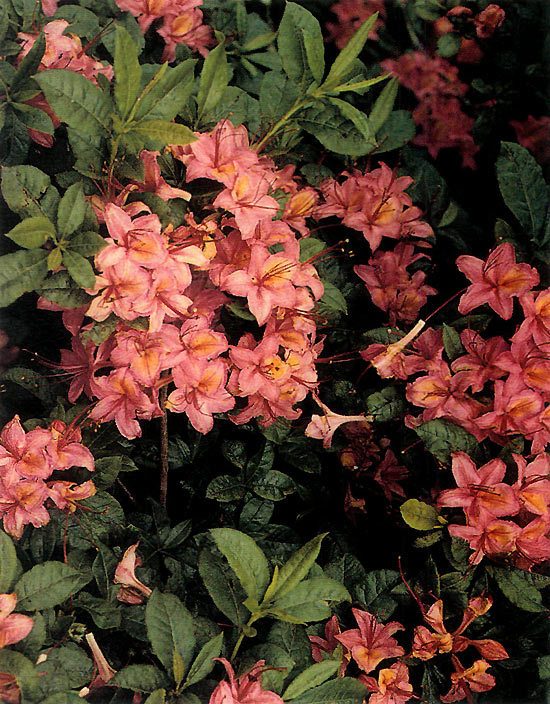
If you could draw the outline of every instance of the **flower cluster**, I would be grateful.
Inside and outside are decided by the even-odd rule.
[[[326,27],[328,34],[326,41],[333,41],[338,49],[342,49],[348,42],[358,29],[373,13],[378,12],[379,15],[369,35],[369,39],[376,40],[378,36],[377,30],[383,25],[386,15],[384,0],[339,0],[331,6],[330,10],[337,18],[337,22],[327,22]]]
[[[462,37],[459,49],[456,55],[456,62],[461,63],[480,63],[483,53],[478,40],[489,39],[505,20],[505,12],[499,5],[491,4],[475,15],[471,9],[461,5],[456,6],[449,10],[445,16],[438,19],[432,25],[437,36],[442,36],[456,29],[455,22],[459,25],[460,33],[468,35]],[[472,33],[475,33],[476,38],[471,37]]]
[[[399,177],[383,162],[379,167],[364,174],[357,170],[342,173],[344,179],[341,184],[335,179],[326,179],[320,187],[324,201],[313,209],[313,216],[318,219],[334,216],[339,217],[344,225],[363,233],[373,252],[377,250],[383,237],[395,239],[405,239],[411,237],[428,238],[434,235],[430,226],[419,218],[422,214],[420,208],[412,206],[412,200],[405,190],[414,180],[409,177]]]
[[[223,121],[211,133],[197,134],[198,140],[185,147],[173,147],[174,156],[186,164],[186,179],[207,178],[224,184],[212,205],[219,211],[198,224],[188,212],[186,226],[162,228],[159,218],[140,202],[125,203],[129,189],[112,203],[97,199],[92,203],[108,230],[107,246],[96,255],[97,276],[91,304],[64,319],[73,333],[72,351],[63,350],[61,367],[73,374],[69,399],[76,400],[82,392],[96,402],[89,419],[100,422],[114,419],[121,433],[131,439],[141,434],[138,419],[150,419],[163,413],[158,392],[169,383],[174,385],[166,401],[166,409],[187,415],[194,428],[205,434],[213,427],[213,414],[231,410],[242,397],[248,401],[232,418],[238,424],[257,417],[264,426],[279,418],[296,419],[301,413],[294,406],[318,385],[315,361],[322,347],[316,339],[316,326],[310,314],[324,290],[313,264],[300,261],[300,245],[294,230],[306,234],[305,219],[317,200],[312,188],[303,188],[294,180],[292,167],[277,171],[270,159],[262,158],[249,146],[246,129]],[[231,345],[218,319],[221,307],[235,302],[234,297],[244,299],[256,323],[263,328],[261,340],[247,332]],[[143,152],[150,172],[147,183],[132,184],[130,190],[146,189],[172,197],[189,197],[188,192],[167,186],[157,170],[155,153]],[[93,323],[80,327],[85,315],[100,323],[114,314],[120,322],[107,340],[98,345],[81,339]],[[280,220],[273,220],[281,207],[275,195],[286,202]]]
[[[45,25],[43,29],[46,45],[44,54],[38,67],[38,71],[50,69],[66,69],[83,75],[97,85],[97,75],[102,74],[110,81],[114,77],[113,68],[93,59],[85,54],[79,37],[71,33],[65,34],[66,29],[70,26],[67,20],[53,20]],[[55,115],[43,94],[39,94],[25,102],[30,106],[41,109],[52,121],[54,128],[58,127],[61,123],[60,119]],[[18,37],[22,44],[22,48],[18,55],[17,60],[19,64],[33,46],[39,34],[19,32]],[[29,135],[34,141],[43,146],[51,147],[53,143],[53,136],[35,129],[28,128]]]
[[[419,310],[426,303],[428,295],[433,295],[437,293],[436,289],[425,284],[426,274],[421,271],[416,271],[412,275],[407,271],[408,267],[418,260],[428,256],[422,253],[414,253],[414,245],[406,242],[399,242],[392,251],[377,251],[369,260],[367,265],[358,265],[354,267],[354,271],[365,283],[366,288],[373,302],[376,306],[389,314],[389,324],[393,326],[399,320],[404,322],[411,323],[417,320]]]
[[[422,133],[416,136],[413,141],[417,145],[426,147],[433,158],[437,157],[441,149],[449,148],[459,149],[464,167],[476,168],[474,157],[478,150],[470,133],[475,120],[467,116],[462,109],[462,100],[469,87],[459,79],[457,68],[444,59],[438,56],[431,57],[419,51],[401,55],[397,60],[387,59],[381,62],[383,69],[392,73],[398,77],[401,84],[413,91],[419,103],[412,113],[415,123],[422,128]]]
[[[156,31],[164,40],[165,46],[161,61],[171,62],[175,59],[177,46],[183,44],[198,52],[203,56],[208,55],[208,47],[213,45],[212,29],[208,26],[203,24],[203,12],[197,8],[203,4],[203,0],[116,0],[116,5],[121,9],[129,12],[136,17],[139,25],[144,34],[154,22],[162,20]]]
[[[506,466],[502,460],[495,459],[478,468],[470,457],[463,451],[453,454],[452,472],[458,488],[444,491],[438,497],[438,506],[462,507],[466,518],[466,526],[451,524],[448,531],[455,537],[466,539],[474,551],[470,557],[471,564],[478,564],[484,556],[509,555],[519,567],[529,569],[536,563],[548,560],[550,556],[550,457],[546,454],[539,454],[530,462],[520,455],[513,454],[517,467],[517,480],[512,484],[505,482]]]
[[[95,494],[95,486],[91,480],[78,485],[74,482],[49,479],[54,471],[63,471],[75,466],[84,467],[90,471],[94,471],[94,459],[89,450],[80,443],[81,435],[78,429],[59,420],[53,421],[47,429],[37,428],[26,433],[20,423],[17,415],[0,432],[0,515],[3,519],[4,530],[15,538],[20,538],[26,524],[31,523],[37,528],[49,522],[50,516],[45,505],[50,500],[59,509],[74,512],[79,501]]]

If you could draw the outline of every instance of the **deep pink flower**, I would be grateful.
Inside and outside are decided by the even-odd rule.
[[[375,616],[367,612],[356,609],[352,610],[359,627],[334,636],[340,642],[351,651],[353,658],[361,669],[367,673],[373,670],[382,660],[392,657],[400,657],[405,654],[404,649],[398,645],[396,640],[392,636],[397,630],[403,630],[403,626],[397,622],[391,622],[385,625],[378,622]]]

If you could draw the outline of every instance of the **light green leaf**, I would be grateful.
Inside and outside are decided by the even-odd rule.
[[[242,532],[228,528],[216,528],[209,531],[219,550],[227,560],[231,568],[235,573],[248,597],[257,601],[262,598],[269,582],[270,576],[267,558],[252,538]]]
[[[331,94],[346,92],[364,91],[364,89],[369,88],[374,85],[389,78],[391,74],[384,74],[373,78],[361,80],[354,80],[332,88],[328,92]]]
[[[0,530],[0,593],[4,594],[9,592],[16,575],[17,565],[17,560],[15,548],[12,539],[2,530]]]
[[[181,124],[162,120],[146,120],[131,126],[131,131],[128,132],[129,135],[136,133],[145,137],[155,140],[164,144],[177,145],[185,145],[197,140],[197,138],[189,128]]]
[[[48,252],[40,249],[22,250],[0,257],[0,307],[5,307],[20,297],[23,293],[34,290],[39,287],[47,274],[47,262]]]
[[[515,216],[526,233],[539,245],[543,244],[543,229],[548,199],[548,192],[544,179],[542,168],[529,153],[526,149],[515,143],[503,142],[496,164],[496,170],[500,191],[505,203]]]
[[[459,51],[462,41],[461,35],[456,32],[449,32],[439,37],[437,41],[436,50],[438,55],[444,58],[449,58],[455,56]]]
[[[81,574],[64,563],[55,561],[48,561],[32,568],[23,574],[15,586],[18,599],[17,604],[19,609],[25,611],[42,610],[56,606],[66,599],[86,582]]]
[[[40,247],[49,239],[55,235],[55,227],[48,219],[42,216],[26,218],[26,219],[16,225],[6,236],[14,241],[18,245],[27,249],[32,249]]]
[[[397,78],[391,78],[382,91],[375,102],[372,110],[368,117],[370,128],[374,134],[380,130],[392,112],[399,86]]]
[[[142,71],[138,58],[137,48],[128,31],[120,25],[116,25],[114,65],[115,77],[115,86],[114,93],[120,116],[124,119],[128,116],[138,96]]]
[[[365,686],[353,677],[343,677],[320,685],[292,700],[292,704],[363,704],[366,696]]]
[[[406,501],[401,505],[400,510],[403,519],[408,525],[416,530],[429,530],[440,525],[438,511],[432,506],[413,498]]]
[[[144,704],[165,704],[166,689],[159,689],[152,692],[149,696],[145,701]]]
[[[72,278],[81,288],[93,288],[95,283],[95,274],[89,261],[76,252],[68,249],[63,252],[63,256],[62,260],[64,265]]]
[[[308,84],[311,76],[317,83],[321,83],[324,73],[324,44],[321,30],[318,20],[307,10],[294,2],[287,2],[284,13],[279,26],[277,44],[285,73],[292,79],[298,82],[303,81]]]
[[[282,696],[285,701],[294,699],[308,690],[321,684],[335,675],[338,671],[340,667],[340,661],[325,660],[314,664],[298,675],[285,690]]]
[[[116,673],[109,683],[129,690],[148,693],[163,688],[167,688],[171,685],[169,679],[165,673],[151,665],[144,664],[142,665],[131,665],[123,668]]]
[[[326,80],[323,85],[328,88],[337,86],[340,82],[351,69],[355,60],[359,55],[362,50],[373,27],[378,17],[378,11],[366,19],[340,52],[331,67]]]
[[[183,686],[187,687],[193,685],[206,677],[212,670],[215,664],[213,659],[219,657],[221,653],[223,642],[223,633],[220,633],[210,640],[202,647],[190,668]]]
[[[229,78],[226,50],[222,42],[216,48],[210,51],[204,62],[200,78],[198,95],[197,99],[198,107],[198,117],[200,118],[209,113],[218,103],[224,91],[228,84]]]
[[[290,608],[305,607],[311,602],[322,601],[351,601],[350,595],[347,589],[339,582],[333,579],[326,577],[314,577],[302,581],[296,586],[282,596],[278,596],[274,599],[273,604],[274,609],[280,609],[289,610]]]
[[[152,646],[153,651],[167,670],[175,676],[173,668],[175,651],[179,654],[183,660],[185,672],[190,663],[195,644],[192,616],[175,595],[161,592],[155,589],[147,603],[145,616],[146,620],[147,633]]]
[[[35,78],[57,116],[69,126],[86,134],[95,135],[101,135],[109,131],[111,123],[111,115],[113,108],[110,98],[93,83],[80,74],[66,69],[51,69],[38,73]]]
[[[83,223],[86,212],[87,203],[82,188],[82,182],[77,182],[68,187],[59,204],[57,215],[57,225],[60,234],[65,237],[70,235],[78,229]]]
[[[136,109],[133,119],[138,120],[145,118],[149,120],[154,119],[171,120],[178,114],[184,110],[188,102],[193,87],[194,77],[194,69],[197,62],[193,59],[189,59],[180,63],[174,68],[167,67],[158,80],[152,79],[154,83],[150,89],[148,84],[139,98],[136,105]]]
[[[313,565],[319,554],[322,542],[328,533],[324,533],[315,537],[294,553],[284,565],[280,569],[276,583],[265,593],[265,601],[282,597],[297,586],[306,576]]]

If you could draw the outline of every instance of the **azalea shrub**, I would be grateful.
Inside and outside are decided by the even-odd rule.
[[[3,252],[0,258],[0,634],[0,702],[27,704],[365,704],[545,701],[550,683],[550,308],[549,109],[544,60],[549,19],[544,0],[464,0],[261,0],[9,0],[0,6],[0,198]]]

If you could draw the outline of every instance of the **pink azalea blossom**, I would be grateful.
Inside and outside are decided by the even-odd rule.
[[[17,597],[15,593],[9,594],[0,594],[0,650],[6,646],[14,644],[25,638],[30,632],[34,625],[34,621],[29,617],[25,615],[12,613],[16,605]]]
[[[350,416],[340,415],[333,412],[317,397],[314,398],[323,411],[323,415],[313,415],[310,422],[304,431],[306,436],[318,439],[323,439],[323,448],[330,448],[334,432],[343,424],[351,422],[362,422],[367,423],[372,422],[372,416],[366,416],[362,414],[354,416]]]
[[[265,660],[260,660],[247,672],[236,680],[232,665],[224,658],[215,658],[224,664],[229,680],[220,682],[210,697],[209,704],[284,704],[282,699],[278,694],[262,688],[261,674],[265,666]]]
[[[407,666],[402,662],[396,662],[389,668],[381,669],[378,675],[378,681],[373,677],[361,675],[359,679],[367,688],[371,693],[369,700],[369,704],[403,704],[408,701],[413,697],[413,688],[409,681],[409,671]]]
[[[403,630],[403,626],[397,622],[391,622],[385,625],[379,623],[374,615],[354,608],[352,611],[358,624],[359,629],[351,629],[334,636],[337,640],[350,650],[353,658],[361,669],[366,673],[374,669],[382,660],[392,657],[401,657],[406,653],[392,636],[397,630]]]
[[[114,577],[114,584],[120,585],[117,597],[119,600],[130,604],[136,604],[143,603],[144,597],[147,598],[151,595],[152,590],[141,582],[135,575],[135,568],[141,564],[141,560],[136,556],[136,551],[139,546],[139,542],[130,547],[126,550],[122,559],[117,566]]]

